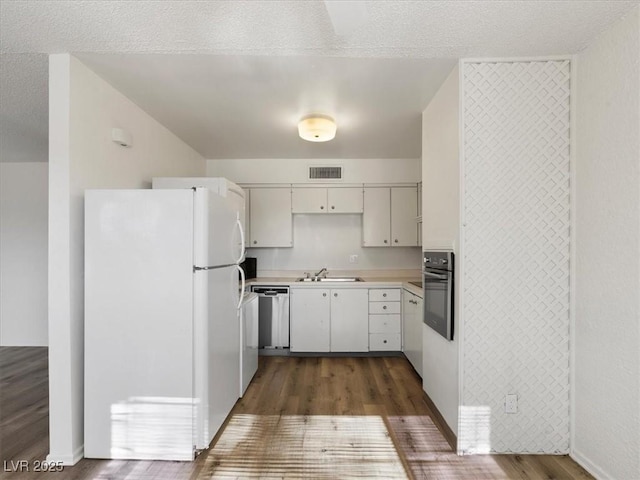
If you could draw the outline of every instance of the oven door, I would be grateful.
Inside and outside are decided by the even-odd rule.
[[[423,307],[424,309],[423,322],[434,330],[448,340],[453,340],[453,276],[452,272],[425,269],[423,272]]]

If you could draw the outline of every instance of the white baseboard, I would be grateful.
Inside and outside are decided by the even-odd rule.
[[[569,456],[598,480],[611,480],[612,478],[600,467],[594,463],[581,453],[573,448]]]
[[[72,466],[79,462],[84,456],[84,445],[80,445],[71,455],[58,455],[48,454],[45,460],[49,463],[59,463],[65,466]]]

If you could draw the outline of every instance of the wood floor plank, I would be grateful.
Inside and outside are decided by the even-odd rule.
[[[442,434],[422,390],[420,378],[404,357],[269,357],[259,358],[259,369],[242,399],[237,402],[225,425],[236,415],[274,416],[278,417],[319,415],[340,417],[347,416],[377,416],[383,420],[410,479],[506,479],[529,480],[552,479],[592,479],[590,475],[568,456],[495,455],[459,456],[453,452]],[[0,459],[44,460],[48,450],[48,381],[47,348],[13,348],[1,347],[0,355]],[[161,462],[82,460],[74,467],[65,467],[63,474],[54,473],[0,472],[3,480],[61,480],[102,480],[207,479],[217,470],[211,448],[202,452],[194,462]],[[270,430],[255,431],[257,446],[271,455]],[[301,463],[286,476],[299,479],[306,469]],[[213,441],[221,437],[222,429]]]

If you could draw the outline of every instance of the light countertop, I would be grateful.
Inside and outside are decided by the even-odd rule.
[[[415,277],[378,277],[368,277],[365,275],[357,275],[364,281],[352,282],[333,282],[329,281],[319,282],[300,282],[296,281],[298,277],[260,277],[253,279],[247,280],[246,285],[262,285],[285,286],[300,288],[333,288],[337,287],[344,288],[403,288],[412,293],[422,298],[423,294],[422,289],[408,282],[413,281],[419,281],[422,279]]]

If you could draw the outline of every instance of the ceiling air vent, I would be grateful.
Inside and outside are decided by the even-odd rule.
[[[342,166],[317,166],[315,167],[309,167],[309,179],[314,180],[331,180],[342,179]]]

